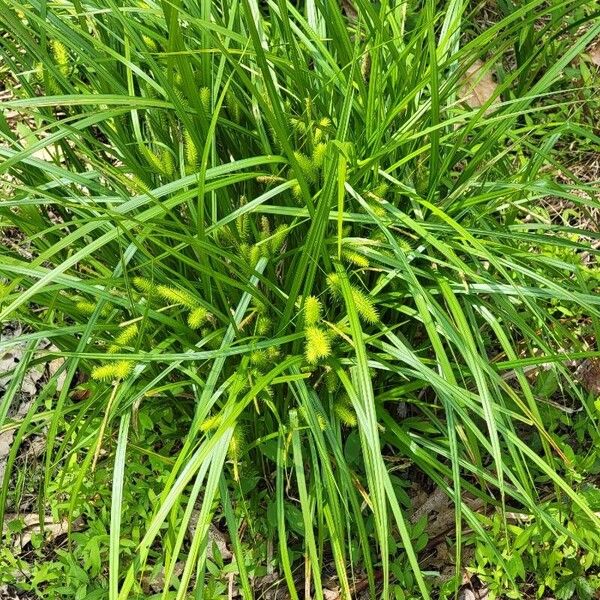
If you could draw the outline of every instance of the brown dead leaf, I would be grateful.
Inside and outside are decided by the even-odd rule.
[[[466,71],[459,94],[460,101],[464,102],[471,108],[479,108],[488,102],[494,96],[497,86],[492,73],[482,61],[478,59]],[[500,98],[496,97],[486,112],[492,111],[494,106],[500,102]]]
[[[48,374],[50,378],[61,368],[64,363],[64,358],[56,358],[48,363]],[[67,373],[64,369],[60,374],[57,379],[56,386],[56,390],[59,394],[61,392],[65,382]],[[52,345],[49,349],[49,351],[54,352],[59,352],[59,350],[56,346]]]
[[[583,361],[576,371],[575,378],[577,379],[587,392],[596,395],[600,395],[600,359],[592,358]]]
[[[323,588],[323,596],[325,600],[339,600],[341,596],[340,597],[340,593],[339,589],[334,590],[330,589]]]
[[[223,560],[230,560],[233,556],[228,546],[228,537],[220,531],[212,522],[209,527],[208,534],[207,554],[210,559],[213,555],[213,544],[215,544]],[[195,534],[199,518],[200,512],[197,508],[192,513],[188,527],[188,532],[191,538],[193,538]]]
[[[597,38],[587,49],[586,53],[590,60],[595,66],[600,67],[600,38]]]
[[[3,530],[8,528],[8,523],[17,520],[22,522],[23,529],[19,537],[15,540],[14,547],[15,551],[20,552],[31,540],[34,535],[42,531],[38,513],[30,513],[21,515],[11,514],[5,515]],[[66,534],[69,530],[69,523],[67,519],[64,519],[58,523],[53,520],[51,516],[44,517],[44,524],[43,528],[46,541],[51,541],[61,535]],[[71,522],[71,531],[77,531],[83,524],[83,520],[79,518]]]

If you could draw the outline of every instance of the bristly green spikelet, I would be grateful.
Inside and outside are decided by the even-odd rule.
[[[362,291],[351,285],[351,296],[360,318],[368,323],[375,323],[379,321],[379,316],[371,298],[363,293]],[[341,298],[341,292],[339,275],[336,273],[332,273],[327,276],[327,282],[331,294],[336,298]]]
[[[156,52],[158,48],[156,43],[153,38],[147,35],[142,35],[142,39],[144,43],[149,50],[153,52]]]
[[[202,107],[206,113],[209,113],[211,108],[211,90],[207,87],[202,87],[200,90],[200,100]]]
[[[163,150],[160,155],[163,166],[163,171],[165,175],[170,176],[175,173],[175,163],[174,158],[170,151],[166,150]]]
[[[62,75],[66,77],[69,73],[69,56],[68,51],[66,47],[63,43],[55,39],[51,41],[51,45],[52,53],[56,61],[59,71]]]
[[[272,366],[280,357],[280,352],[278,348],[273,346],[263,350],[256,350],[250,353],[250,360],[251,364],[259,369],[259,370],[264,367]]]
[[[205,432],[216,429],[218,428],[221,422],[221,414],[217,414],[207,418],[206,420],[201,423],[200,428],[201,432]]]
[[[260,368],[266,366],[269,362],[267,355],[265,350],[256,350],[250,353],[250,363],[254,366]]]
[[[177,98],[185,110],[187,111],[191,110],[191,106],[186,96],[182,90],[177,87],[174,87],[173,90]],[[179,87],[183,84],[181,77],[180,80],[176,82]]]
[[[396,241],[401,250],[405,252],[406,253],[411,252],[413,248],[412,247],[410,243],[407,239],[399,237],[396,237]]]
[[[324,330],[316,326],[310,326],[305,331],[306,339],[305,352],[306,360],[311,364],[315,364],[331,355],[331,348],[329,336]]]
[[[256,181],[261,184],[272,185],[286,181],[284,178],[278,176],[272,175],[261,175],[256,177]]]
[[[238,234],[243,241],[248,241],[250,236],[250,223],[249,216],[246,212],[236,218],[235,224]],[[239,204],[241,208],[247,204],[247,200],[246,196],[241,196]]]
[[[156,287],[154,283],[150,280],[146,278],[139,276],[135,276],[132,281],[134,286],[138,291],[143,293],[148,297],[153,297],[156,293]]]
[[[379,200],[384,199],[389,189],[389,185],[385,182],[380,184],[367,194],[369,196]]]
[[[348,397],[344,394],[335,401],[334,406],[334,412],[343,424],[349,427],[356,427],[358,423],[356,413],[350,402]]]
[[[315,142],[319,143],[328,132],[331,126],[331,120],[326,117],[320,119],[316,127],[314,137]]]
[[[270,347],[266,349],[266,354],[267,358],[271,365],[275,363],[276,361],[280,359],[281,355],[280,349],[274,346]]]
[[[342,257],[349,262],[360,268],[369,268],[369,262],[367,258],[363,255],[355,251],[351,250],[342,250]]]
[[[126,327],[115,339],[113,343],[108,349],[108,353],[117,353],[125,346],[129,345],[132,340],[137,336],[138,332],[138,325],[134,323]]]
[[[306,326],[310,326],[318,324],[320,320],[321,316],[322,307],[321,303],[317,297],[313,296],[308,296],[305,301],[304,308],[304,318]]]
[[[314,410],[311,406],[311,414],[313,414],[318,426],[321,431],[325,431],[329,426],[329,422],[327,418],[320,409]],[[310,419],[309,414],[305,406],[300,406],[299,412],[303,419],[306,424],[310,426],[312,420]]]
[[[327,429],[328,425],[328,421],[321,411],[317,411],[317,415],[316,416],[319,427],[321,431],[325,431]]]
[[[233,463],[234,475],[235,480],[239,482],[239,475],[238,468],[239,462],[245,451],[247,445],[245,431],[241,425],[237,424],[234,429],[230,442],[228,450],[228,456]]]
[[[238,461],[242,456],[245,450],[246,446],[246,438],[244,429],[241,425],[237,424],[234,429],[234,431],[230,443],[229,447],[228,452],[230,459]]]
[[[264,336],[270,333],[272,325],[272,321],[269,317],[265,316],[260,316],[257,320],[256,327],[256,331],[257,335]]]
[[[82,301],[78,301],[75,306],[76,306],[77,310],[85,314],[91,314],[95,311],[96,307],[96,304],[92,302],[83,300]]]
[[[119,335],[115,340],[115,343],[124,346],[129,344],[136,336],[138,332],[138,326],[135,322],[125,328]]]
[[[327,390],[331,393],[335,392],[339,388],[340,382],[336,372],[332,369],[328,369],[326,373],[324,379]]]
[[[127,360],[123,360],[112,363],[110,363],[94,368],[92,372],[92,379],[99,381],[103,381],[120,380],[125,378],[130,374],[133,367],[133,363]]]
[[[260,259],[262,255],[262,250],[260,246],[256,245],[252,245],[249,250],[249,262],[252,268],[256,266]]]
[[[239,123],[241,119],[241,108],[240,104],[235,95],[231,90],[228,90],[226,94],[226,106],[227,112],[234,123]]]
[[[267,216],[263,214],[260,221],[260,239],[263,240],[269,237],[271,233],[271,229],[269,220]]]
[[[277,227],[274,233],[269,241],[269,252],[271,256],[277,255],[283,246],[286,240],[289,229],[287,226],[282,224]]]
[[[341,298],[340,278],[337,273],[331,273],[327,276],[326,280],[330,293],[336,298]]]
[[[189,313],[187,321],[190,328],[194,329],[198,329],[202,327],[207,321],[211,320],[212,316],[205,308],[201,307],[197,307]]]
[[[250,260],[250,252],[251,248],[250,244],[246,243],[241,243],[238,248],[238,252],[240,256],[244,261],[249,262]]]
[[[186,161],[188,166],[192,168],[196,167],[198,160],[198,151],[196,146],[191,135],[188,131],[184,131],[184,144]]]
[[[76,303],[76,309],[85,314],[89,315],[93,314],[96,309],[97,304],[86,300],[81,300]],[[107,316],[110,312],[111,306],[107,304],[101,309],[100,314],[103,316]]]
[[[360,318],[361,318],[366,322],[372,324],[378,322],[379,316],[371,298],[356,288],[352,287],[351,292],[355,306]]]
[[[174,161],[171,153],[165,150],[158,154],[146,146],[142,146],[141,151],[150,165],[156,173],[158,173],[169,176],[173,174],[174,170]]]
[[[318,178],[318,174],[314,164],[312,160],[307,156],[301,152],[295,150],[294,156],[306,180],[310,183],[315,183]]]
[[[302,120],[295,117],[291,117],[290,119],[290,123],[292,127],[295,131],[301,135],[305,134],[307,129],[306,127],[306,123]]]
[[[163,285],[159,285],[156,289],[159,296],[173,304],[180,304],[192,310],[196,309],[198,307],[198,303],[192,294],[184,290],[176,289]]]
[[[319,169],[322,167],[325,157],[327,149],[327,144],[323,143],[318,143],[315,147],[313,151],[313,164],[315,168]]]

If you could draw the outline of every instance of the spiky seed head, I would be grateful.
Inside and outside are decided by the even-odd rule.
[[[150,280],[143,277],[137,276],[132,279],[135,288],[139,291],[145,294],[146,296],[151,297],[155,292],[155,284]]]
[[[256,334],[262,336],[266,335],[270,332],[272,324],[272,320],[268,317],[264,316],[260,316],[257,320],[256,327]]]
[[[331,273],[327,276],[326,280],[330,293],[335,297],[339,297],[341,292],[341,287],[340,276],[336,273]]]
[[[142,35],[142,38],[144,42],[148,49],[152,51],[156,51],[157,47],[156,43],[153,38],[150,37],[146,35]]]
[[[51,41],[51,45],[52,53],[55,59],[58,66],[60,72],[63,76],[67,76],[69,72],[69,56],[68,51],[66,47],[63,43],[55,39]]]
[[[226,94],[226,105],[227,111],[232,121],[238,123],[241,119],[241,107],[234,93],[229,89]]]
[[[372,324],[378,322],[379,318],[378,312],[373,303],[372,299],[356,288],[352,287],[351,293],[355,306],[360,318],[361,318],[366,322]]]
[[[191,167],[196,167],[198,160],[198,151],[193,139],[190,133],[186,130],[183,135],[184,139],[184,144],[186,160],[187,164]]]
[[[97,304],[85,300],[76,302],[76,308],[80,311],[85,314],[91,315],[97,308]],[[100,311],[101,315],[106,316],[111,312],[111,306],[107,304]]]
[[[129,375],[133,367],[132,361],[123,360],[112,363],[110,363],[94,368],[92,372],[92,379],[99,381],[106,381],[123,379]]]
[[[291,117],[290,122],[295,131],[296,131],[301,134],[305,134],[306,132],[306,125],[304,121],[299,119],[295,117]]]
[[[313,163],[316,168],[321,168],[323,164],[325,157],[327,149],[327,144],[323,143],[318,143],[315,147],[313,153]]]
[[[101,366],[95,367],[92,371],[92,379],[100,381],[109,380],[113,379],[114,371],[114,364],[107,364]]]
[[[325,383],[327,390],[331,393],[335,392],[339,387],[339,379],[336,373],[333,369],[329,369],[325,375]]]
[[[384,182],[377,186],[372,190],[372,194],[377,198],[379,199],[383,199],[385,197],[389,190],[389,184],[388,184]]]
[[[311,295],[306,298],[304,306],[304,314],[305,324],[308,326],[316,325],[320,320],[322,307],[321,303],[317,297]]]
[[[261,246],[257,245],[252,245],[249,250],[249,257],[248,257],[250,265],[253,269],[256,266],[263,253]]]
[[[267,355],[265,350],[256,350],[250,353],[250,363],[257,367],[263,367],[269,363]]]
[[[312,160],[307,156],[301,152],[295,150],[294,156],[300,168],[305,179],[310,183],[315,183],[318,177],[318,173]]]
[[[334,405],[334,409],[335,413],[340,420],[343,424],[349,427],[355,427],[357,424],[357,417],[355,412],[353,408],[349,402],[347,398],[341,397]]]
[[[316,415],[317,422],[320,430],[324,431],[328,428],[328,423],[327,418],[323,415],[321,411],[318,411]]]
[[[197,308],[198,304],[192,294],[184,290],[172,288],[164,285],[160,285],[156,287],[157,294],[169,302],[175,304],[180,304],[192,310]]]
[[[121,350],[123,346],[127,346],[138,334],[138,327],[135,323],[128,326],[115,338],[114,342],[110,345],[108,349],[108,353],[111,354],[117,353]]]
[[[211,316],[209,312],[203,307],[197,307],[189,313],[187,321],[190,328],[195,329],[199,329],[209,320]]]
[[[270,236],[271,229],[269,220],[267,216],[263,214],[260,221],[261,239],[265,239]]]
[[[202,87],[200,90],[200,100],[202,107],[207,114],[210,111],[211,99],[211,90],[207,87]]]
[[[256,177],[256,181],[259,183],[264,184],[273,184],[280,183],[286,180],[278,176],[268,175],[262,175]]]
[[[407,253],[412,251],[412,247],[409,241],[404,238],[396,238],[397,243],[401,250]]]
[[[128,376],[131,372],[133,367],[133,362],[126,360],[116,362],[114,371],[117,379],[123,379]]]
[[[138,325],[135,323],[133,323],[124,328],[123,331],[119,334],[115,340],[115,343],[123,346],[127,345],[137,336],[138,332]]]
[[[162,167],[161,169],[164,175],[170,176],[174,174],[175,170],[175,162],[173,156],[171,152],[167,150],[162,151],[160,157]]]
[[[277,227],[274,233],[269,242],[269,250],[272,256],[274,256],[280,251],[284,244],[287,237],[288,230],[287,226],[282,224]]]
[[[369,264],[368,259],[361,254],[355,251],[349,250],[344,250],[342,253],[342,257],[349,262],[361,268],[368,268]]]
[[[82,301],[78,301],[76,304],[76,309],[81,312],[85,314],[92,314],[95,310],[97,305],[92,302],[83,300]]]
[[[318,128],[320,129],[324,129],[325,130],[330,128],[332,123],[331,124],[331,120],[327,117],[323,117],[319,120],[318,124]]]
[[[200,426],[200,430],[204,432],[218,428],[220,424],[221,420],[221,416],[217,414],[207,418],[208,419],[204,420]]]
[[[142,146],[142,152],[144,156],[149,164],[153,169],[155,173],[160,173],[168,175],[172,172],[167,170],[164,161],[165,155],[164,151],[160,156],[148,147]]]
[[[306,339],[305,354],[307,361],[311,364],[316,364],[320,360],[326,358],[331,355],[330,339],[326,332],[320,328],[312,325],[305,330]]]
[[[228,450],[228,454],[231,460],[236,462],[240,460],[245,450],[246,446],[246,438],[244,429],[241,425],[237,424],[234,429],[230,442]]]
[[[279,359],[281,355],[280,351],[277,347],[273,346],[270,347],[265,350],[266,355],[267,359],[268,360],[270,364],[272,364]]]

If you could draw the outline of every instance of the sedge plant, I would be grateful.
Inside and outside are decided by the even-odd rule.
[[[323,598],[325,571],[333,568],[342,598],[351,598],[357,579],[364,578],[371,597],[391,598],[398,576],[393,561],[406,563],[417,598],[431,598],[431,580],[425,575],[393,460],[404,459],[426,484],[447,494],[455,508],[454,561],[460,574],[464,528],[486,543],[498,565],[505,564],[509,535],[490,535],[470,498],[505,521],[516,510],[560,535],[573,535],[546,505],[549,499],[573,505],[591,528],[600,522],[571,475],[575,468],[543,417],[530,373],[551,368],[596,429],[593,401],[575,383],[567,361],[598,356],[599,278],[588,230],[552,221],[536,208],[546,197],[558,198],[585,212],[599,208],[592,185],[556,175],[571,173],[561,159],[562,140],[597,140],[587,128],[550,115],[580,114],[564,73],[600,33],[592,2],[526,0],[497,2],[495,20],[481,24],[479,6],[465,1],[214,0],[0,0],[2,76],[9,94],[0,117],[2,191],[0,222],[5,243],[0,260],[2,322],[22,322],[24,334],[0,344],[27,343],[26,361],[17,366],[0,406],[0,430],[16,430],[11,472],[21,443],[40,432],[46,439],[38,504],[43,507],[67,464],[77,463],[76,477],[63,478],[67,514],[75,515],[85,482],[102,464],[113,472],[105,588],[109,600],[142,597],[145,574],[163,569],[163,598],[199,597],[214,572],[207,570],[210,525],[218,519],[230,535],[236,585],[245,599],[257,594],[243,550],[260,538],[271,542],[273,568],[292,597]],[[155,499],[133,548],[123,542],[129,535],[121,500],[136,491],[129,463],[158,459],[162,467]],[[30,362],[43,361],[34,350],[45,339],[51,340],[65,380],[57,391],[55,374],[20,422],[6,417]],[[476,62],[498,79],[491,96],[475,107],[461,93],[468,71]],[[170,406],[169,443],[154,434],[146,439],[136,425],[140,410]],[[572,331],[556,307],[557,301],[586,322],[585,333]],[[4,477],[0,513],[5,509],[12,479]],[[271,524],[259,533],[251,524],[262,519]]]

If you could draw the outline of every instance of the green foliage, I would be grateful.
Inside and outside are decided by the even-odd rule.
[[[488,586],[490,598],[523,598],[523,588],[531,588],[531,597],[544,598],[550,594],[558,599],[565,600],[572,598],[592,600],[600,586],[597,570],[600,565],[600,536],[597,530],[576,507],[565,507],[549,504],[544,507],[547,515],[563,530],[558,536],[556,530],[538,521],[508,524],[507,549],[502,552],[506,562],[506,568],[500,568],[492,550],[481,543],[476,544],[474,565],[471,570]],[[500,535],[505,525],[498,514],[489,524],[492,536]],[[597,506],[600,496],[597,488],[581,490],[592,506]]]
[[[403,3],[238,0],[173,2],[0,0],[0,69],[9,98],[0,117],[1,229],[12,240],[0,249],[0,320],[24,324],[21,339],[0,339],[0,349],[24,342],[28,353],[12,371],[0,407],[0,430],[16,432],[0,500],[0,513],[20,510],[13,480],[28,485],[17,454],[31,436],[43,433],[46,443],[35,492],[40,510],[84,524],[65,541],[37,540],[33,560],[24,564],[8,542],[0,557],[3,573],[44,597],[145,598],[149,576],[165,577],[161,598],[227,597],[229,573],[244,598],[259,597],[259,579],[273,572],[295,600],[307,590],[322,600],[325,573],[334,571],[344,600],[361,576],[370,598],[431,598],[435,577],[421,567],[428,540],[425,522],[410,523],[410,483],[440,487],[455,503],[453,539],[460,562],[466,527],[477,550],[473,567],[498,596],[533,583],[562,597],[583,597],[595,584],[597,515],[585,486],[598,469],[598,417],[593,398],[575,377],[571,362],[598,356],[600,278],[590,218],[600,210],[596,189],[570,172],[565,147],[598,152],[593,91],[599,79],[584,51],[600,33],[594,2],[499,2],[491,23],[478,7],[454,1]],[[24,417],[8,417],[28,368],[58,355],[64,360],[62,388],[52,375]],[[476,62],[498,77],[492,94],[482,106],[469,106],[460,89]],[[213,523],[229,533],[230,561],[206,550]],[[47,338],[59,349],[44,359],[35,350]],[[558,219],[549,207],[553,202],[572,211]],[[508,512],[525,515],[522,526],[506,522]],[[461,500],[465,494],[477,500],[481,513]]]

